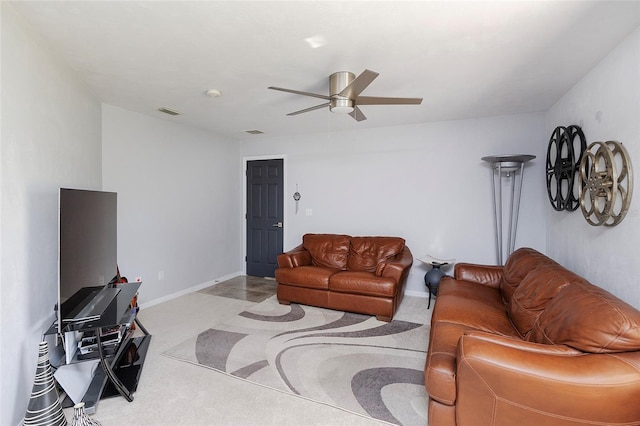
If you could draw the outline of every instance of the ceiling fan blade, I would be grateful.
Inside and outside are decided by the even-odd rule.
[[[367,119],[366,118],[366,117],[362,112],[356,105],[354,108],[354,109],[349,115],[357,121],[359,122]]]
[[[339,93],[340,96],[344,96],[350,99],[354,99],[355,98],[370,85],[373,80],[378,77],[379,73],[366,69],[358,76],[346,87]]]
[[[319,109],[326,107],[327,107],[331,104],[329,103],[325,103],[323,104],[317,105],[312,107],[297,111],[287,114],[287,116],[291,116],[300,114]]]
[[[299,91],[290,89],[283,88],[271,86],[267,88],[269,89],[286,92],[305,96],[309,96],[323,99],[328,100],[330,100],[330,97],[326,95],[312,93],[310,92]]]
[[[363,96],[355,98],[355,103],[358,105],[400,105],[404,104],[409,105],[418,105],[422,103],[423,98],[404,98],[382,97],[378,97]]]

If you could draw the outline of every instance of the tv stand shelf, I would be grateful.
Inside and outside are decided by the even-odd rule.
[[[129,401],[133,400],[133,394],[136,390],[151,338],[151,335],[147,335],[127,339],[121,343],[120,348],[115,357],[110,357],[105,360],[109,363],[109,367],[115,376],[118,382],[112,380],[102,362],[96,370],[89,386],[83,398],[85,405],[85,410],[89,415],[95,412],[100,399],[116,396],[122,396]],[[69,399],[62,403],[64,408],[73,406],[73,402]],[[133,353],[134,358],[133,362],[130,362],[131,353]]]
[[[63,357],[57,364],[52,361],[52,366],[62,374],[67,374],[66,369],[73,371],[73,364],[92,361],[98,362],[91,377],[86,377],[73,385],[86,390],[82,399],[85,404],[85,411],[90,414],[95,413],[99,399],[120,395],[128,401],[132,401],[140,376],[150,342],[151,336],[137,318],[137,307],[131,305],[133,299],[142,283],[137,282],[113,285],[118,290],[117,294],[98,318],[90,321],[66,323],[62,330],[64,335],[70,339],[75,332],[95,335],[97,356],[83,359],[78,358],[79,349],[73,356]],[[103,331],[119,327],[126,327],[120,342],[114,346],[115,350],[108,356],[105,352],[101,338]],[[74,402],[69,396],[69,392],[65,389],[68,395],[63,404],[63,408],[73,406]],[[54,324],[47,333],[52,334],[58,332],[58,325]],[[133,332],[135,327],[141,332]],[[70,348],[68,343],[65,347]]]

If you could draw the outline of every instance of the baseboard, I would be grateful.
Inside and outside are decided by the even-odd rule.
[[[151,307],[164,302],[169,301],[187,294],[195,292],[219,283],[239,276],[244,274],[239,271],[202,283],[180,291],[143,303],[140,303],[139,305],[141,309]]]
[[[428,292],[416,291],[409,290],[405,290],[405,296],[413,296],[417,297],[428,298]]]
[[[140,303],[140,308],[147,308],[182,296],[190,293],[195,292],[219,283],[245,274],[241,271],[239,271],[197,285],[150,301],[144,303]],[[405,290],[405,295],[424,298],[428,298],[428,292],[409,290]]]

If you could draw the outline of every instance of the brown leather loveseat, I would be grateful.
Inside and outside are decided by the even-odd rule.
[[[278,283],[277,296],[281,304],[297,303],[345,311],[374,315],[380,320],[391,321],[402,299],[406,280],[413,258],[409,248],[405,246],[405,240],[397,237],[356,237],[334,234],[304,234],[302,244],[291,250],[278,256],[278,268],[274,273]]]
[[[640,425],[640,312],[601,288],[595,286],[533,249],[521,248],[514,252],[503,267],[459,263],[455,266],[454,277],[444,277],[440,284],[431,322],[430,339],[425,370],[425,384],[429,398],[428,426],[457,425]]]

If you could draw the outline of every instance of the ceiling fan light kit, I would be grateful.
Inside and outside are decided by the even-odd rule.
[[[329,95],[325,95],[271,86],[267,88],[271,89],[306,96],[314,97],[324,99],[328,102],[308,108],[287,114],[291,116],[323,108],[328,106],[331,112],[338,113],[347,113],[357,121],[364,121],[366,117],[357,105],[416,105],[421,104],[423,98],[400,98],[380,97],[360,96],[360,93],[364,91],[374,79],[378,77],[379,73],[369,70],[364,70],[359,76],[347,71],[336,72],[330,75],[329,80]]]
[[[329,106],[331,112],[338,113],[350,113],[354,111],[353,101],[345,98],[346,99],[332,99]]]

